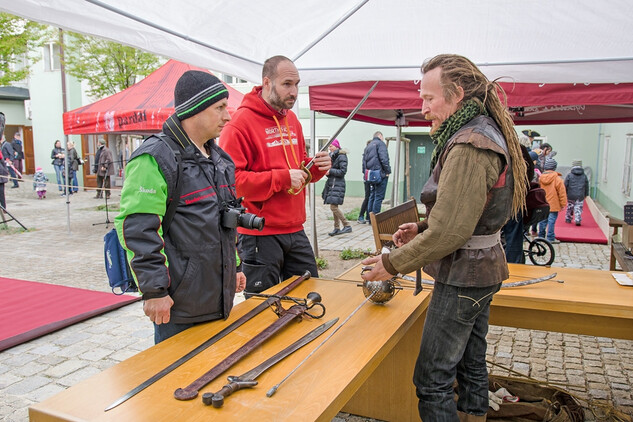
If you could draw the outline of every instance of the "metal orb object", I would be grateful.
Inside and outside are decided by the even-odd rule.
[[[396,295],[399,290],[402,290],[401,284],[394,280],[383,280],[379,281],[364,281],[362,285],[362,289],[365,296],[370,301],[376,304],[384,304],[388,302]]]

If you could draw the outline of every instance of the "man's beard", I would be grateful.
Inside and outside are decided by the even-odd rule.
[[[269,97],[269,101],[271,105],[277,108],[282,109],[291,109],[294,105],[296,98],[290,96],[286,98],[287,101],[282,100],[277,91],[274,84],[271,89],[271,93]],[[290,100],[293,102],[289,106],[286,104]]]
[[[433,134],[438,130],[441,125],[441,123],[442,122],[438,123],[437,122],[436,116],[434,116],[430,114],[425,114],[424,116],[425,120],[431,121],[431,128],[429,134]]]

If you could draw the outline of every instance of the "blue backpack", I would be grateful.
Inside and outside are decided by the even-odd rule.
[[[115,227],[104,236],[104,249],[105,267],[111,289],[114,294],[121,295],[127,292],[137,292],[138,289],[134,280],[131,269],[127,260],[126,252],[121,245]],[[168,144],[174,152],[177,163],[177,174],[176,185],[170,199],[168,199],[168,206],[162,223],[163,231],[163,235],[167,234],[178,204],[173,198],[179,198],[181,187],[181,179],[182,173],[180,152],[170,139],[161,133],[156,136]]]

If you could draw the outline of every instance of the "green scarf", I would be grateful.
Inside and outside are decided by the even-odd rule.
[[[460,109],[459,109],[441,124],[437,131],[430,135],[436,145],[432,153],[431,162],[431,172],[433,171],[442,152],[443,151],[447,141],[463,126],[474,118],[482,114],[488,115],[484,108],[483,114],[481,104],[473,99],[464,102],[464,103]]]

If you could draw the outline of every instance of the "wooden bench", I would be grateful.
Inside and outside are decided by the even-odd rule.
[[[609,226],[614,228],[613,234],[611,238],[610,271],[616,271],[616,262],[618,263],[623,271],[633,271],[633,259],[626,258],[626,247],[620,242],[614,241],[614,236],[618,234],[619,230],[627,225],[624,221],[613,217],[609,217]]]
[[[377,252],[381,250],[383,246],[393,246],[392,236],[398,229],[401,224],[420,221],[420,216],[415,199],[412,199],[397,206],[377,214],[370,213],[370,219],[374,236],[375,243]]]

